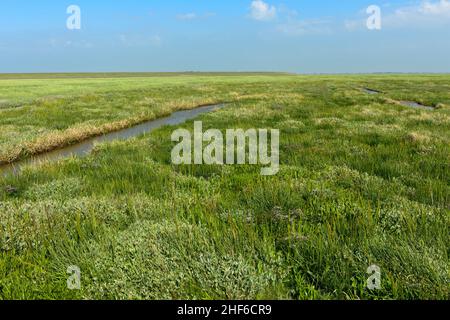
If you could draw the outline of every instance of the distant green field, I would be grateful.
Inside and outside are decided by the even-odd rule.
[[[268,75],[273,76],[286,75],[289,73],[261,72],[111,72],[107,73],[4,73],[0,74],[0,79],[75,79],[79,78],[83,79],[90,78],[124,78],[137,77],[141,78],[156,77],[168,77],[191,76],[249,76]]]
[[[19,176],[0,176],[0,299],[385,299],[448,299],[450,275],[450,77],[446,75],[369,75],[315,76],[280,74],[187,74],[98,74],[0,75],[0,162],[10,162],[76,142],[98,134],[127,127],[183,109],[190,109],[200,105],[226,102],[228,107],[199,117],[205,128],[274,128],[280,130],[280,172],[274,176],[261,177],[259,166],[243,165],[171,165],[171,126],[131,140],[99,145],[90,156],[25,169]],[[367,268],[373,264],[381,268],[381,290],[367,290]],[[82,274],[80,290],[67,290],[67,266],[78,265]],[[438,108],[434,110],[413,109],[398,104],[405,99]],[[363,87],[378,90],[380,94],[372,95],[362,92]],[[192,130],[193,120],[179,126]]]

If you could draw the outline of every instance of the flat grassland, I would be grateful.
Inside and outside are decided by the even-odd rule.
[[[445,299],[449,297],[450,162],[450,75],[377,75],[305,76],[282,74],[187,74],[45,75],[0,75],[0,162],[7,163],[80,141],[88,137],[123,128],[182,109],[189,109],[201,105],[226,102],[226,108],[200,116],[204,129],[253,128],[280,128],[280,171],[276,176],[262,177],[258,166],[243,165],[229,166],[172,166],[170,156],[174,143],[169,139],[175,127],[166,127],[130,140],[98,145],[90,156],[27,168],[17,176],[0,176],[0,299],[322,299]],[[367,290],[367,268],[372,265],[381,267],[381,290]],[[81,268],[81,290],[67,289],[68,265]],[[396,103],[404,99],[439,108],[431,110],[409,108]],[[369,95],[361,88],[380,90],[381,94]],[[192,130],[193,120],[179,126]]]

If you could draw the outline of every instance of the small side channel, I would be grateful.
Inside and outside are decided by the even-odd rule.
[[[203,114],[209,113],[217,110],[223,108],[225,104],[204,106],[193,109],[174,112],[169,116],[149,121],[132,127],[91,138],[75,144],[49,152],[36,155],[26,159],[9,164],[0,166],[0,176],[5,176],[8,174],[12,174],[16,175],[20,173],[21,169],[27,166],[38,165],[44,163],[53,162],[72,157],[84,157],[91,153],[97,143],[101,143],[129,139],[152,131],[166,125],[177,125],[197,117]]]
[[[420,109],[432,110],[436,109],[434,107],[423,105],[419,103],[412,101],[399,101],[399,103],[403,106]]]
[[[395,101],[399,104],[403,106],[420,109],[430,110],[434,110],[436,108],[429,106],[427,106],[414,101]],[[381,94],[382,92],[380,91],[368,88],[363,88],[362,91],[368,94],[372,95]]]
[[[381,94],[382,92],[380,91],[368,88],[363,88],[362,91],[368,94],[372,95]]]

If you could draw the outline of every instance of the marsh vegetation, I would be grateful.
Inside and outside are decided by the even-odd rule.
[[[260,176],[260,167],[251,165],[172,165],[171,159],[173,127],[167,126],[129,140],[98,144],[89,156],[24,168],[19,175],[0,176],[0,299],[34,298],[87,299],[374,299],[387,298],[410,299],[445,299],[449,297],[450,156],[450,78],[445,75],[302,76],[281,74],[185,74],[175,75],[90,77],[39,75],[32,79],[6,77],[0,81],[0,161],[6,163],[65,146],[99,134],[125,128],[181,110],[208,104],[227,103],[227,107],[198,117],[205,129],[263,128],[280,130],[280,171],[275,176]],[[382,290],[366,289],[367,267],[377,264],[382,270]],[[80,266],[82,274],[81,290],[67,290],[67,269],[70,265]],[[413,101],[440,108],[431,110],[410,108],[392,101]],[[360,88],[375,88],[383,94],[369,95]],[[175,127],[192,130],[194,119]]]

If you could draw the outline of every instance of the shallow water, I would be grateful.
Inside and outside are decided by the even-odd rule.
[[[376,94],[380,94],[381,92],[379,91],[367,88],[363,88],[362,90],[366,93],[374,95]]]
[[[426,106],[416,102],[412,101],[399,101],[400,104],[404,106],[415,108],[430,110],[434,110],[434,108],[429,106]],[[375,90],[367,88],[363,88],[362,90],[366,93],[373,95],[377,94],[381,94],[382,92]]]
[[[425,109],[430,110],[434,110],[434,108],[429,106],[426,106],[416,102],[412,101],[399,101],[401,105],[414,108]]]
[[[144,134],[166,125],[175,125],[180,124],[188,120],[193,119],[202,114],[212,112],[226,106],[223,104],[214,105],[199,107],[194,109],[174,112],[169,116],[145,122],[135,126],[88,139],[81,142],[45,153],[39,154],[23,160],[0,166],[0,175],[14,174],[18,174],[24,166],[37,165],[43,163],[54,162],[71,157],[83,157],[88,155],[94,148],[97,143],[108,142],[119,140],[124,140]]]

